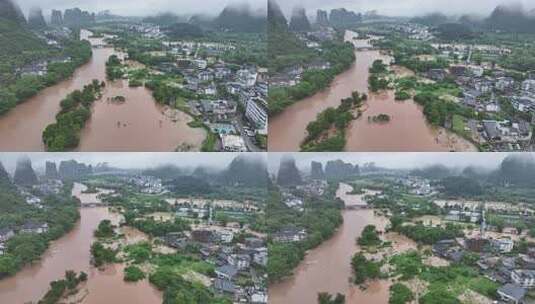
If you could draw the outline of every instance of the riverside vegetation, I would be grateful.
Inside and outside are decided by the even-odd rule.
[[[340,105],[336,108],[329,108],[318,114],[316,120],[308,124],[307,129],[308,134],[301,146],[301,150],[305,152],[332,151],[342,151],[346,144],[345,131],[350,123],[361,115],[360,107],[367,98],[366,94],[361,95],[357,92],[353,92],[351,97],[342,100]]]
[[[47,126],[43,133],[43,141],[48,151],[63,151],[77,147],[80,139],[80,132],[91,115],[91,106],[93,102],[101,97],[101,89],[105,86],[104,82],[100,83],[96,79],[91,84],[84,86],[82,91],[77,90],[69,94],[60,104],[61,110],[56,117],[56,123]]]

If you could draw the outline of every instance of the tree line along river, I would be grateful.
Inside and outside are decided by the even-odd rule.
[[[122,216],[109,211],[108,207],[102,206],[80,208],[80,221],[71,232],[51,243],[50,247],[43,255],[41,260],[28,266],[13,276],[0,280],[0,303],[10,303],[14,304],[25,303],[35,303],[44,296],[50,286],[50,282],[64,278],[66,270],[82,271],[88,274],[88,280],[80,286],[80,290],[73,298],[69,298],[69,303],[87,304],[118,303],[158,304],[162,302],[162,293],[157,290],[146,280],[135,283],[127,283],[123,281],[124,264],[115,264],[107,265],[102,271],[90,265],[91,256],[90,247],[95,240],[93,234],[101,220],[109,219],[114,224],[118,224]],[[81,193],[87,188],[84,184],[75,183],[71,194],[81,200],[81,204],[99,203],[98,194],[103,192],[100,188],[98,193]],[[144,236],[140,231],[122,231],[126,236],[138,240]]]
[[[351,123],[346,133],[346,151],[377,152],[434,151],[439,152],[454,151],[478,151],[475,147],[465,140],[441,128],[434,128],[427,123],[421,107],[412,100],[408,100],[401,102],[395,100],[394,92],[390,90],[374,93],[369,92],[368,87],[369,69],[375,60],[382,60],[386,63],[390,63],[393,58],[379,50],[373,49],[370,41],[379,37],[371,37],[367,39],[359,39],[356,32],[346,31],[345,40],[354,44],[355,48],[356,61],[349,69],[336,77],[328,89],[293,104],[274,117],[270,117],[269,128],[269,150],[279,152],[300,150],[300,145],[307,135],[306,127],[311,122],[315,120],[317,115],[329,107],[336,107],[340,104],[342,99],[349,97],[354,90],[368,95],[368,99],[363,107],[364,115]],[[391,117],[391,121],[385,124],[371,123],[366,119],[380,114],[386,114]],[[412,74],[412,72],[394,65],[393,69],[398,73]]]
[[[130,88],[126,79],[115,81],[106,81],[106,87],[103,92],[103,97],[95,102],[92,108],[92,116],[82,131],[78,151],[173,151],[179,146],[187,146],[198,151],[206,135],[204,129],[188,127],[188,123],[192,121],[191,117],[182,112],[177,112],[173,119],[163,114],[167,107],[157,104],[150,91],[144,87]],[[126,55],[110,47],[94,47],[91,61],[77,69],[72,77],[53,86],[46,88],[31,98],[0,117],[0,151],[45,151],[42,139],[42,131],[50,124],[55,123],[55,118],[60,109],[60,101],[73,91],[81,89],[95,79],[102,81],[106,79],[106,69],[105,65],[110,55],[117,54],[120,58]],[[103,44],[102,38],[90,38],[92,33],[86,30],[81,30],[81,39],[89,40],[94,46]],[[117,96],[126,96],[126,102],[120,103],[109,102],[111,98]]]

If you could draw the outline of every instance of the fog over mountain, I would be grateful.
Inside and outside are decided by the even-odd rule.
[[[64,10],[69,8],[78,7],[83,10],[87,10],[93,12],[108,10],[113,14],[128,16],[145,16],[165,12],[170,12],[181,15],[204,14],[214,16],[220,13],[222,9],[229,5],[238,6],[245,4],[249,5],[252,11],[266,10],[266,0],[205,0],[200,2],[195,0],[115,0],[111,1],[93,0],[16,0],[19,5],[26,14],[33,7],[37,6],[42,8],[45,16],[50,15],[51,9],[57,9]]]
[[[330,161],[339,159],[349,163],[362,165],[366,163],[374,163],[378,166],[387,168],[398,169],[412,169],[423,168],[437,164],[460,169],[472,166],[490,169],[494,169],[498,168],[503,160],[511,154],[505,153],[289,153],[270,153],[268,159],[268,169],[273,174],[277,172],[281,158],[286,157],[290,154],[294,158],[299,169],[304,172],[309,172],[311,161],[321,162],[325,165],[327,161]],[[523,153],[525,157],[535,158],[535,153]]]
[[[457,0],[358,0],[332,0],[328,1],[322,0],[280,0],[279,3],[287,16],[291,15],[293,7],[300,6],[306,8],[308,16],[315,16],[315,9],[322,9],[329,10],[343,7],[349,10],[354,10],[358,12],[364,12],[373,10],[377,10],[378,14],[393,16],[414,16],[427,14],[435,12],[439,12],[450,15],[466,15],[464,14],[489,15],[497,5],[522,5],[525,9],[530,10],[535,8],[535,1],[529,0],[479,0],[475,1]]]
[[[217,158],[210,154],[194,153],[0,153],[0,161],[8,172],[13,173],[18,159],[24,156],[28,156],[31,160],[34,169],[44,174],[46,161],[52,161],[58,164],[62,161],[73,160],[90,165],[96,166],[97,164],[107,162],[110,166],[123,169],[139,169],[150,168],[165,165],[172,165],[193,170],[195,167],[200,166],[218,169],[225,169],[238,154],[230,153],[218,153]],[[258,157],[265,157],[265,154],[258,154]]]

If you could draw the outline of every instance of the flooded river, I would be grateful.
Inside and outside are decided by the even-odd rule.
[[[393,90],[376,93],[368,92],[368,83],[369,69],[375,60],[381,59],[386,63],[390,62],[391,58],[377,50],[370,50],[370,40],[356,39],[356,33],[347,30],[345,39],[355,45],[356,62],[345,72],[337,76],[329,88],[310,97],[302,100],[290,106],[277,116],[270,118],[269,131],[269,151],[300,151],[300,144],[306,136],[306,125],[315,119],[318,114],[329,107],[337,107],[340,103],[341,99],[349,97],[353,91],[357,91],[368,94],[368,100],[363,107],[364,112],[361,118],[353,122],[346,133],[347,144],[345,150],[363,152],[374,151],[449,151],[474,150],[473,146],[441,129],[436,130],[427,123],[420,106],[411,100],[401,102],[395,101]],[[392,117],[388,124],[368,123],[368,116],[372,117],[379,114],[386,114]]]
[[[359,249],[355,242],[366,225],[375,225],[379,230],[383,230],[388,221],[385,217],[375,216],[373,209],[365,210],[343,210],[344,223],[334,235],[333,237],[323,243],[318,247],[308,252],[305,258],[295,270],[293,276],[269,287],[270,304],[288,304],[317,303],[317,295],[321,292],[328,292],[332,294],[341,293],[346,296],[346,303],[351,304],[388,304],[390,282],[385,280],[371,282],[366,290],[362,290],[357,286],[351,283],[352,272],[350,264],[351,258]],[[354,195],[346,194],[353,188],[346,184],[341,184],[336,194],[348,205],[364,205],[363,195]],[[394,248],[405,250],[414,244],[400,235],[385,237],[393,243]],[[367,194],[372,193],[367,190]]]
[[[179,146],[186,146],[192,150],[198,150],[205,136],[205,130],[197,128],[191,128],[186,124],[192,120],[189,116],[181,112],[174,118],[170,118],[163,114],[165,108],[155,102],[150,91],[143,87],[135,88],[129,88],[126,79],[112,82],[107,81],[103,98],[94,103],[91,118],[82,132],[78,151],[173,151]],[[105,80],[105,64],[111,54],[122,55],[109,47],[93,48],[93,55],[90,62],[77,69],[72,77],[44,90],[0,117],[0,151],[43,151],[45,147],[42,142],[42,131],[50,124],[55,122],[55,117],[60,109],[60,101],[71,92],[88,84],[94,79]],[[121,104],[108,102],[108,98],[114,97],[120,95],[126,97],[126,102]],[[91,41],[93,45],[100,44],[102,39],[88,39],[90,32],[82,30],[82,39],[87,39]]]
[[[47,291],[51,281],[63,278],[66,270],[83,271],[88,274],[88,281],[80,286],[80,291],[73,300],[77,303],[84,304],[121,303],[157,304],[162,303],[161,293],[152,287],[147,280],[136,283],[124,283],[123,278],[123,265],[117,264],[108,266],[102,271],[96,269],[90,265],[90,245],[94,241],[93,233],[101,220],[108,219],[117,224],[120,219],[119,215],[109,212],[107,207],[97,207],[93,208],[80,208],[81,220],[72,231],[58,240],[53,242],[40,261],[26,267],[14,276],[0,280],[0,303],[21,304],[31,302],[37,302]],[[78,197],[83,202],[95,203],[96,194],[85,194],[81,192],[87,188],[81,184],[74,184],[73,195]]]

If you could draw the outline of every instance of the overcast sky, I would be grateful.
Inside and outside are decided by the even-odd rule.
[[[270,172],[277,172],[281,157],[285,155],[292,155],[296,160],[297,166],[302,170],[308,171],[310,166],[310,161],[318,161],[324,163],[330,160],[335,160],[340,159],[353,164],[357,164],[361,165],[370,162],[375,162],[377,166],[390,168],[411,169],[426,167],[430,165],[441,164],[445,165],[449,167],[462,168],[469,166],[475,166],[487,168],[496,168],[501,162],[509,154],[505,153],[269,153],[268,162]],[[535,153],[530,155],[535,158]],[[529,153],[522,153],[526,155]]]
[[[504,4],[521,4],[526,8],[532,9],[535,8],[535,0],[276,0],[284,11],[288,14],[290,14],[292,7],[297,5],[304,6],[308,10],[307,15],[315,15],[316,9],[346,8],[358,12],[363,12],[371,10],[377,10],[379,14],[395,16],[409,16],[420,15],[433,12],[441,12],[454,15],[467,14],[488,15],[497,5]]]
[[[148,168],[166,164],[172,164],[179,167],[190,168],[194,168],[200,166],[217,168],[218,169],[226,167],[238,154],[236,153],[142,153],[46,153],[0,153],[0,161],[9,172],[13,173],[17,159],[24,155],[28,156],[32,161],[33,168],[40,171],[44,169],[46,161],[54,161],[59,164],[60,161],[73,159],[79,162],[95,165],[104,162],[108,162],[110,166],[127,169],[132,168],[136,169],[141,168]],[[266,157],[265,153],[258,153],[257,157]]]
[[[43,10],[46,17],[50,14],[51,9],[64,9],[76,7],[94,12],[109,10],[115,14],[129,16],[142,16],[160,13],[161,12],[172,12],[181,15],[203,14],[212,15],[218,15],[224,7],[230,4],[243,3],[249,4],[253,10],[264,9],[267,7],[266,0],[13,0],[19,4],[26,14],[32,6],[40,6]]]

